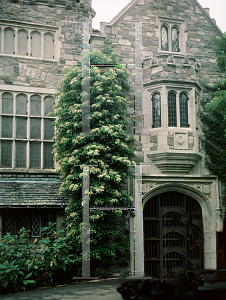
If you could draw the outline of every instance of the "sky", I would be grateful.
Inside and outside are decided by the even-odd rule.
[[[96,16],[93,20],[93,22],[92,27],[96,29],[100,29],[100,22],[109,22],[132,0],[92,0],[92,4],[93,8],[96,12]],[[198,1],[204,9],[206,7],[210,8],[210,16],[215,19],[219,28],[224,32],[226,32],[226,0],[198,0]],[[170,4],[171,0],[169,0]]]

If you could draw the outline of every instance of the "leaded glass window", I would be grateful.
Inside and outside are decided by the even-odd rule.
[[[54,99],[51,97],[45,97],[44,100],[44,115],[47,116],[48,114],[49,113],[54,111],[53,109],[54,103]]]
[[[20,217],[19,215],[18,221],[18,225],[19,229],[25,228],[26,231],[28,228],[28,217],[25,215],[21,215]]]
[[[2,96],[2,113],[5,114],[12,114],[13,112],[13,95],[10,93],[3,93]]]
[[[30,102],[30,114],[33,115],[41,115],[41,97],[38,95],[33,95],[32,97],[31,95]]]
[[[179,49],[179,33],[178,29],[174,27],[173,29],[172,27],[172,50],[173,52],[177,52],[181,51]]]
[[[186,93],[181,93],[180,96],[180,126],[183,127],[188,127],[188,98]]]
[[[31,222],[32,227],[31,230],[31,236],[34,237],[40,237],[41,235],[41,215],[39,214],[34,214],[36,215],[32,215]]]
[[[171,127],[175,127],[177,126],[177,122],[176,107],[176,94],[173,92],[169,92],[168,97],[168,126]]]
[[[15,234],[14,229],[15,224],[14,217],[13,215],[8,215],[10,214],[6,215],[4,225],[4,231],[5,235],[6,233]]]
[[[6,117],[2,116],[2,138],[12,138],[13,136],[13,117]]]
[[[52,122],[54,121],[50,119],[44,119],[44,139],[46,140],[50,140],[53,138],[54,132],[54,128]]]
[[[41,167],[41,145],[40,143],[32,142],[30,144],[30,168],[36,168],[40,169]]]
[[[18,34],[18,55],[27,56],[28,54],[27,43],[28,39],[28,35],[26,30],[19,30],[17,34]]]
[[[156,128],[157,127],[161,127],[161,104],[160,95],[159,93],[155,93],[152,97],[152,112],[153,120],[153,124],[152,126]]]
[[[16,98],[16,113],[20,115],[26,115],[27,113],[27,96],[24,94],[18,94]]]
[[[41,139],[41,119],[37,118],[31,118],[30,121],[30,139]]]
[[[36,57],[41,57],[41,34],[39,32],[35,31],[34,30],[31,34],[31,56]]]
[[[170,50],[169,49],[168,42],[168,28],[166,26],[162,26],[161,31],[161,50],[166,51]]]
[[[12,166],[12,142],[10,141],[1,141],[1,167],[4,168],[11,168]]]
[[[27,153],[26,148],[27,150],[27,146],[26,142],[21,142],[17,141],[16,144],[16,168],[26,168],[26,163]]]
[[[6,28],[4,31],[4,53],[7,54],[15,54],[14,45],[14,40],[15,36],[14,31],[12,28]]]
[[[1,94],[0,101],[0,105],[2,112],[0,116],[0,167],[5,168],[39,168],[54,169],[54,163],[52,151],[52,140],[54,133],[54,128],[53,124],[54,118],[50,118],[47,116],[49,112],[53,111],[54,99],[52,96],[45,96],[45,97],[35,94],[30,96],[23,93],[15,93],[15,110],[14,107],[14,97],[12,93],[5,92]]]
[[[53,156],[52,149],[53,151],[52,143],[44,143],[44,169],[52,169],[54,168],[53,161]]]
[[[16,138],[22,139],[26,139],[27,137],[27,118],[19,117],[17,117],[16,120]]]
[[[54,58],[54,42],[53,35],[50,33],[46,33],[44,36],[44,57],[47,58],[51,59]]]

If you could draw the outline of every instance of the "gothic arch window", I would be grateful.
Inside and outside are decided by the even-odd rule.
[[[21,115],[27,115],[27,96],[24,94],[18,94],[16,97],[16,114]]]
[[[177,122],[176,105],[176,93],[174,92],[169,92],[168,95],[168,126],[171,127],[175,127],[177,126]]]
[[[37,31],[33,31],[31,34],[31,56],[34,57],[41,57],[41,34]]]
[[[164,25],[164,26],[161,27],[161,50],[166,51],[170,50],[169,49],[168,34],[168,27]]]
[[[18,38],[18,55],[27,56],[28,54],[27,44],[28,39],[28,35],[27,31],[22,29],[23,30],[19,30],[17,34]]]
[[[160,94],[158,93],[154,93],[152,97],[152,111],[153,123],[152,127],[154,128],[161,127],[161,101]]]
[[[179,104],[180,102],[180,126],[183,127],[188,127],[188,97],[186,93],[182,92],[180,95]]]
[[[41,97],[38,95],[32,95],[30,98],[30,114],[33,115],[41,115]]]
[[[13,95],[10,93],[7,92],[2,94],[2,113],[5,114],[13,114]]]
[[[175,26],[174,28],[173,26],[171,35],[172,39],[172,52],[178,52],[180,51],[179,46],[179,31]]]
[[[53,109],[54,103],[54,99],[55,98],[51,97],[48,96],[44,98],[44,114],[46,117],[49,113],[54,111]]]
[[[14,46],[14,42],[15,34],[13,29],[11,28],[5,28],[4,33],[4,53],[7,54],[15,54]]]
[[[44,57],[46,58],[53,59],[54,57],[54,39],[52,34],[50,33],[46,33],[44,36]]]

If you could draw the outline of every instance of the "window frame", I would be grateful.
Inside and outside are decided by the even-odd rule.
[[[177,121],[177,93],[174,91],[172,90],[167,93],[167,103],[168,119],[168,127],[177,127],[178,122]],[[176,99],[170,99],[170,95],[174,95]],[[173,100],[174,100],[175,103],[174,104],[170,104],[170,101]],[[174,109],[174,112],[171,112],[170,113],[170,109]],[[175,115],[171,117],[170,116],[170,114],[174,113],[173,114]],[[170,108],[170,106],[171,106],[174,105],[174,107]],[[172,120],[169,118],[175,118],[174,119],[174,120],[172,119]]]
[[[48,94],[44,93],[42,94],[22,92],[14,92],[2,91],[0,94],[0,149],[1,147],[1,143],[7,141],[12,143],[12,162],[11,167],[3,165],[1,160],[3,155],[0,156],[0,169],[11,169],[36,170],[56,170],[56,164],[53,153],[52,156],[54,161],[50,162],[48,157],[48,166],[52,164],[52,168],[46,168],[44,165],[44,160],[46,161],[47,158],[44,157],[44,148],[47,143],[53,145],[53,140],[45,138],[44,130],[44,126],[45,120],[55,121],[55,117],[47,116],[45,114],[44,107],[45,99],[52,97],[55,104],[56,100],[52,94]],[[36,143],[40,143],[40,168],[31,168],[30,148],[31,142]],[[17,145],[22,142],[26,144],[26,167],[17,167],[18,162],[16,160],[16,149]],[[2,96],[4,93],[8,93],[12,95],[13,99],[13,112],[9,114],[10,113],[2,113]],[[30,115],[30,99],[35,95],[40,95],[41,105],[41,111],[40,115]],[[12,137],[2,137],[2,118],[6,117],[12,118],[12,126],[13,130]],[[31,139],[30,133],[31,127],[31,119],[39,119],[41,124],[41,134],[39,138],[35,138]],[[19,95],[24,95],[27,97],[26,101],[26,114],[22,115],[16,113],[16,102]],[[16,125],[20,118],[22,119],[26,118],[26,139],[24,135],[18,136],[17,132],[18,133]],[[45,150],[45,156],[49,150]],[[51,153],[47,155],[50,157]],[[55,127],[52,128],[55,130]]]
[[[35,24],[30,24],[25,22],[16,22],[16,24],[11,24],[13,23],[6,20],[0,20],[0,31],[1,37],[0,42],[1,40],[0,47],[0,56],[9,56],[25,58],[41,60],[54,61],[59,60],[59,52],[57,49],[59,45],[57,47],[55,42],[57,39],[59,28],[55,26],[50,26],[46,25],[42,26]],[[53,58],[48,58],[44,57],[44,36],[47,34],[51,34],[53,38]],[[5,29],[12,29],[14,32],[14,40],[13,53],[5,53]],[[40,34],[41,50],[40,56],[36,56],[32,55],[32,32],[36,32]],[[27,35],[27,44],[26,55],[20,55],[18,50],[19,48],[19,44],[18,40],[20,31],[26,31]],[[19,26],[18,23],[22,23]]]
[[[29,236],[28,238],[31,240],[38,239],[42,238],[42,233],[38,236],[32,235],[32,216],[37,215],[39,215],[41,219],[40,230],[41,233],[41,229],[47,225],[46,222],[47,215],[53,215],[53,222],[56,223],[57,221],[57,210],[55,209],[47,210],[49,209],[36,210],[38,209],[26,209],[20,208],[15,211],[5,209],[7,210],[2,211],[2,232],[4,236],[7,233],[5,229],[6,221],[6,219],[8,215],[12,216],[14,220],[13,229],[13,234],[17,234],[20,228],[19,225],[19,219],[22,215],[27,217],[27,228]]]
[[[151,96],[152,110],[152,128],[160,128],[162,126],[161,121],[161,93],[158,91],[154,91],[156,92],[153,92]],[[155,95],[159,95],[159,99],[158,99],[159,101],[160,111],[158,116],[160,124],[160,126],[156,126],[156,120],[154,103],[154,97]]]

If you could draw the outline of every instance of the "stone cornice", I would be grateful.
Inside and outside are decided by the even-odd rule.
[[[149,82],[143,84],[144,87],[152,86],[158,84],[156,85],[163,84],[171,84],[176,85],[180,84],[184,86],[185,85],[195,86],[199,91],[201,91],[201,87],[195,82],[179,80],[159,79],[161,80],[153,80]]]

